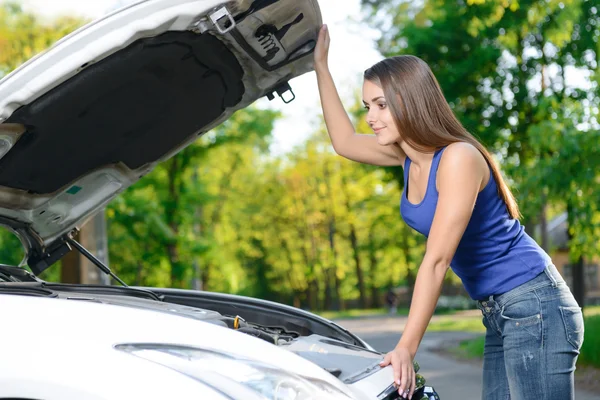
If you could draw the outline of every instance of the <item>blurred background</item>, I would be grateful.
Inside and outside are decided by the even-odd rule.
[[[289,105],[261,99],[153,171],[109,205],[106,210],[83,226],[78,239],[129,284],[198,289],[261,297],[336,317],[388,312],[393,299],[394,313],[406,313],[426,241],[408,228],[399,215],[399,200],[403,184],[401,168],[376,168],[347,161],[334,153],[323,126],[314,72],[290,81],[298,99]],[[586,346],[590,327],[600,327],[600,277],[600,135],[598,113],[600,98],[600,12],[597,2],[589,0],[320,0],[324,20],[332,32],[331,69],[358,131],[368,133],[361,101],[362,72],[381,58],[399,54],[415,54],[429,63],[457,117],[494,153],[519,201],[526,230],[547,250],[586,311]],[[15,0],[0,2],[0,78],[74,29],[132,1]],[[104,276],[74,251],[40,277],[49,281],[103,283]],[[449,272],[439,310],[469,309],[473,307],[455,275]],[[17,266],[23,256],[17,240],[6,231],[0,234],[0,262]],[[600,367],[600,344],[588,350],[588,359]]]

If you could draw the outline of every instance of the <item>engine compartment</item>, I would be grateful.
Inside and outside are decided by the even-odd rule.
[[[240,316],[230,317],[232,316],[225,316],[218,314],[222,316],[218,320],[225,323],[228,328],[256,337],[278,346],[290,343],[290,342],[299,338],[301,336],[293,332],[288,332],[284,329],[280,327],[268,327],[250,323]]]
[[[366,377],[380,369],[379,363],[382,359],[382,353],[370,350],[338,340],[316,334],[304,336],[294,332],[289,332],[282,328],[265,326],[249,323],[240,316],[226,316],[220,314],[207,322],[224,324],[229,328],[248,335],[253,336],[290,351],[306,359],[319,366],[345,383],[350,384]]]
[[[351,340],[342,340],[338,332],[338,326],[328,320],[308,322],[298,329],[300,316],[291,314],[287,317],[293,322],[286,321],[286,317],[276,313],[271,309],[272,303],[255,299],[212,293],[184,291],[199,301],[202,295],[222,300],[238,313],[225,313],[218,306],[207,308],[171,302],[162,294],[143,288],[58,284],[42,282],[4,282],[0,281],[0,294],[35,296],[63,299],[71,301],[82,301],[134,308],[177,315],[217,325],[255,337],[292,352],[308,360],[329,372],[345,383],[353,383],[379,370],[379,362],[383,358],[381,354]],[[255,320],[260,304],[262,304],[263,320],[272,323],[259,323]],[[319,318],[307,312],[307,318]],[[331,324],[330,330],[326,331],[327,324]],[[282,309],[288,306],[276,305]],[[323,326],[319,326],[316,322],[322,322]]]

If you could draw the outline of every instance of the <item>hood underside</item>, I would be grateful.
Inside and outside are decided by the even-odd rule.
[[[226,2],[222,0],[144,0],[85,26],[59,42],[46,52],[31,60],[0,81],[0,223],[15,231],[25,245],[29,261],[48,265],[61,257],[54,250],[63,247],[65,236],[103,208],[114,198],[158,165],[192,143],[201,135],[225,121],[232,113],[249,105],[262,96],[286,92],[288,80],[312,70],[312,54],[321,20],[317,0],[239,0]]]
[[[122,163],[129,169],[134,170],[154,161],[175,148],[193,132],[198,132],[222,114],[228,108],[240,102],[244,93],[243,71],[234,55],[221,41],[210,35],[197,35],[191,32],[168,32],[156,37],[141,39],[120,52],[86,68],[74,77],[30,104],[19,108],[6,123],[22,124],[26,130],[14,147],[0,162],[0,185],[37,194],[53,193],[79,177],[106,165]]]

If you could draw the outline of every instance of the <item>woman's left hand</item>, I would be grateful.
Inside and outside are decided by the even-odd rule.
[[[321,68],[322,67],[327,67],[328,60],[328,56],[330,44],[330,37],[327,25],[324,24],[319,31],[318,38],[316,46],[314,50],[314,61],[315,67]]]
[[[399,388],[398,393],[404,398],[411,399],[415,389],[416,383],[416,375],[414,369],[413,360],[411,354],[408,349],[401,347],[396,347],[395,349],[386,354],[383,361],[380,364],[381,368],[391,364],[394,372],[394,383]]]

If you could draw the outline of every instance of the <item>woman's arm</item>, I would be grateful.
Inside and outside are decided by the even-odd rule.
[[[375,165],[386,166],[403,165],[405,154],[398,146],[382,146],[378,144],[375,135],[356,134],[354,127],[344,108],[330,72],[327,61],[330,40],[328,31],[325,24],[320,31],[314,54],[315,68],[326,127],[336,153],[351,160]]]
[[[412,362],[436,306],[440,294],[443,281],[455,252],[470,219],[482,183],[487,176],[487,163],[479,151],[468,143],[454,143],[445,150],[437,174],[438,202],[426,247],[426,252],[418,272],[410,310],[406,327],[395,349],[386,356],[381,366],[392,364],[394,371],[394,381],[399,387],[400,394],[408,390],[410,399],[415,388],[415,375]]]

